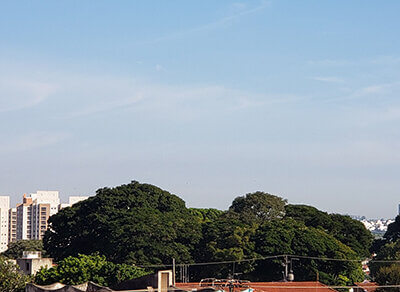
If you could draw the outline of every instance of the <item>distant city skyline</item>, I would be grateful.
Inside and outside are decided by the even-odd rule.
[[[291,203],[303,203],[330,212],[365,215],[369,218],[394,218],[400,198],[400,130],[400,40],[398,36],[400,3],[396,1],[374,2],[356,1],[209,1],[100,1],[95,2],[67,1],[2,1],[0,22],[0,195],[10,195],[13,205],[25,193],[39,189],[60,190],[61,196],[94,195],[98,188],[115,186],[135,180],[153,184],[180,196],[191,207],[211,207],[226,209],[235,197],[260,190],[286,198]]]

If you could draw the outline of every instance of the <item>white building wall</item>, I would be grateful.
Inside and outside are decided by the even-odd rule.
[[[30,239],[30,236],[28,239],[28,219],[31,220],[30,215],[28,218],[28,210],[29,206],[20,204],[22,205],[17,206],[17,240],[21,240]]]
[[[16,241],[17,225],[17,209],[15,208],[10,208],[9,211],[9,220],[8,224],[9,226],[8,243]]]
[[[8,242],[8,211],[10,207],[10,200],[9,196],[0,196],[0,252],[4,252],[7,248]]]
[[[74,205],[74,204],[87,199],[90,197],[87,196],[70,196],[69,199],[69,204],[70,206]]]
[[[60,204],[59,191],[41,191],[39,190],[35,193],[29,194],[32,199],[33,203],[40,204],[50,204],[50,216],[51,216],[57,213],[59,209],[58,207]]]

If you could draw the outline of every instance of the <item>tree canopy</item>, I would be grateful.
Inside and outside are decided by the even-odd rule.
[[[286,200],[280,197],[263,192],[258,191],[258,192],[251,193],[235,198],[230,207],[228,211],[235,213],[239,215],[243,221],[250,221],[258,223],[263,223],[264,221],[278,218],[282,218],[285,212],[285,208]]]
[[[276,255],[288,254],[303,256],[292,266],[297,280],[314,280],[319,279],[324,283],[342,285],[364,280],[360,263],[356,261],[329,261],[306,258],[307,256],[323,258],[327,257],[346,260],[354,260],[367,255],[372,237],[362,224],[346,216],[326,213],[310,206],[294,205],[286,205],[286,199],[263,192],[250,193],[235,199],[227,211],[212,209],[187,209],[183,200],[155,186],[133,182],[114,188],[105,188],[98,190],[95,196],[64,209],[50,218],[50,229],[45,233],[44,246],[50,255],[58,260],[68,257],[98,252],[114,263],[157,264],[169,264],[174,257],[177,263],[188,263],[223,262],[221,264],[190,266],[190,279],[196,281],[209,276],[225,278],[235,272],[243,273],[242,277],[255,281],[282,280],[282,258]],[[47,273],[45,279],[56,279],[50,277],[55,270]],[[68,258],[75,264],[76,259]]]
[[[213,221],[223,214],[224,214],[224,211],[212,208],[190,208],[190,212],[198,219],[200,223],[204,223]]]
[[[379,250],[377,254],[374,258],[374,262],[370,263],[369,267],[371,272],[371,275],[376,282],[381,285],[400,285],[400,267],[398,263],[388,262],[382,262],[382,260],[395,261],[400,261],[400,238],[396,242],[388,242],[382,246]],[[385,288],[385,291],[399,291],[399,288]]]
[[[264,223],[257,231],[254,238],[255,245],[253,250],[262,257],[271,255],[288,254],[310,257],[346,259],[358,259],[357,254],[350,248],[322,230],[317,228],[305,226],[302,222],[297,222],[292,219],[287,219],[278,221],[276,220]],[[323,282],[329,284],[351,284],[355,282],[363,280],[363,275],[360,264],[356,262],[336,261],[328,261],[305,258],[300,258],[294,264],[293,270],[295,274],[296,280],[303,281],[315,279],[319,278]],[[267,280],[278,280],[282,278],[282,260],[266,260],[258,263],[255,273],[259,277],[263,276],[263,271],[267,270],[272,272],[267,273]]]
[[[384,238],[386,242],[394,242],[400,239],[400,216],[396,216],[395,221],[388,225],[388,227],[386,233],[384,234]]]
[[[331,235],[344,244],[350,247],[361,257],[369,257],[370,253],[369,249],[371,246],[373,239],[371,232],[367,230],[361,222],[354,220],[349,216],[337,214],[329,214],[319,210],[312,206],[300,205],[286,205],[286,218],[291,218],[304,223],[306,226],[320,229]]]
[[[17,265],[13,263],[8,259],[0,255],[0,291],[5,292],[20,292],[24,291],[25,285],[29,282],[30,278],[22,273]]]
[[[45,257],[46,253],[43,247],[43,243],[42,240],[20,240],[18,241],[12,242],[8,245],[8,249],[2,253],[2,255],[8,258],[13,259],[21,258],[23,254],[24,251],[39,251],[41,252],[43,257]]]
[[[152,185],[139,183],[134,181],[129,184],[116,187],[99,189],[95,196],[76,204],[69,208],[63,209],[49,219],[49,228],[44,237],[44,245],[49,254],[57,260],[70,256],[76,256],[80,253],[87,254],[98,252],[104,255],[113,262],[120,263],[152,264],[169,263],[174,258],[179,262],[192,262],[191,254],[195,244],[199,241],[201,235],[200,224],[179,197]]]
[[[144,269],[132,265],[122,264],[115,264],[106,260],[105,256],[101,256],[98,254],[94,254],[90,255],[79,255],[76,257],[68,257],[60,261],[57,266],[49,268],[42,268],[35,274],[35,283],[42,285],[46,285],[58,282],[69,285],[81,284],[86,282],[91,281],[100,285],[110,287],[124,281],[140,277],[147,274]]]

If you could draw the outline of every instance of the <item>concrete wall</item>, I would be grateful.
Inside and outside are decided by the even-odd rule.
[[[20,268],[23,273],[27,275],[33,275],[42,267],[46,267],[50,268],[53,264],[53,260],[50,258],[40,258],[26,259],[20,258],[22,259],[17,259],[17,264]]]

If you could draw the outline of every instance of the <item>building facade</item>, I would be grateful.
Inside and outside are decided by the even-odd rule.
[[[71,206],[80,201],[87,199],[89,197],[83,196],[73,196],[69,197],[69,203],[60,204],[59,191],[37,191],[36,193],[24,194],[23,197],[22,203],[16,205],[16,208],[10,208],[10,200],[9,196],[0,196],[0,252],[1,252],[7,249],[9,243],[20,240],[26,240],[43,239],[44,234],[48,227],[48,221],[49,217],[55,214],[63,208]]]
[[[8,223],[9,221],[8,216],[8,212],[10,205],[10,200],[9,196],[0,196],[0,252],[4,252],[7,248],[8,242],[8,229],[9,227]]]
[[[8,244],[17,240],[17,209],[15,208],[10,208],[8,214],[9,212],[9,218],[8,222],[9,226],[8,231]]]

